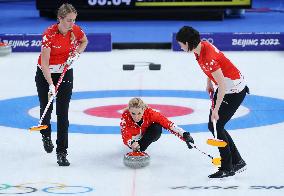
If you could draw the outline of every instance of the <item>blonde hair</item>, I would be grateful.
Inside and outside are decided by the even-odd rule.
[[[59,8],[57,12],[57,18],[64,18],[68,15],[66,14],[73,13],[77,15],[77,12],[73,5],[67,3],[63,3],[65,4],[62,4]]]
[[[77,15],[77,11],[73,5],[67,3],[63,3],[65,4],[62,4],[59,8],[57,12],[57,17],[59,21],[59,18],[63,18],[62,19],[66,17],[69,13],[73,13]],[[74,42],[76,38],[73,32],[71,30],[71,35],[70,40],[72,44]]]
[[[129,101],[128,105],[128,109],[133,108],[142,108],[144,110],[148,107],[147,104],[145,104],[141,98],[133,98]]]

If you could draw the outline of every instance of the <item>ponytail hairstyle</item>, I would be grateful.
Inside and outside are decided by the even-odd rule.
[[[197,47],[200,42],[200,35],[198,31],[191,27],[187,26],[183,26],[176,35],[176,40],[184,44],[188,43],[188,51],[192,51],[193,49]]]
[[[62,4],[59,8],[57,12],[57,18],[58,20],[61,19],[65,18],[68,14],[73,13],[77,15],[77,11],[73,5],[67,3],[63,3],[65,4]],[[75,37],[74,33],[71,30],[71,42],[74,42],[76,38]]]
[[[68,15],[66,14],[73,13],[77,15],[77,11],[74,7],[73,5],[67,3],[63,3],[65,4],[62,4],[59,8],[57,12],[57,16],[58,20],[60,18],[64,18]]]

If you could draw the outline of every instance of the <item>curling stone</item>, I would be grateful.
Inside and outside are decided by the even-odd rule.
[[[149,66],[149,70],[160,70],[161,68],[161,64],[150,63]]]
[[[1,42],[0,43],[0,56],[5,56],[11,54],[12,50],[12,47],[9,45],[5,43]]]
[[[123,162],[125,166],[135,169],[142,168],[148,166],[150,162],[150,157],[146,152],[142,152],[136,151],[138,152],[130,152],[124,155]]]
[[[151,70],[161,70],[161,64],[159,64],[148,62],[136,62],[138,63],[127,64],[123,64],[123,67],[122,67],[124,71],[128,71],[132,70],[131,71],[135,69],[135,67],[148,67],[150,71]]]
[[[134,70],[135,66],[134,64],[123,64],[123,70]]]

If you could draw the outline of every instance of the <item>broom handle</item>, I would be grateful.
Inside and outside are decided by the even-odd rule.
[[[210,98],[212,103],[211,105],[211,109],[213,112],[214,107],[215,107],[213,95],[213,92],[209,92]],[[216,125],[216,121],[214,118],[213,120],[212,124],[213,122],[214,134],[214,138],[217,139],[217,132]]]
[[[203,154],[206,155],[212,159],[213,159],[213,156],[199,149],[196,145],[192,144],[191,144],[193,147]]]
[[[213,122],[214,134],[214,138],[217,139],[217,133],[216,124],[216,120],[214,118]]]
[[[62,65],[64,65],[64,68],[56,85],[55,90],[55,95],[52,95],[49,99],[49,100],[41,117],[38,125],[39,126],[41,125],[44,118],[49,108],[56,96],[58,92],[58,89],[63,80],[64,77],[66,72],[67,72],[68,68],[73,62],[69,63],[71,64],[69,66],[66,62]],[[78,43],[75,41],[71,41],[71,45],[72,43],[73,45],[69,54],[69,57],[75,52],[78,47]]]
[[[66,72],[67,72],[69,66],[66,63],[63,70],[63,72],[61,74],[59,79],[55,88],[55,93],[56,91],[55,95],[52,95],[49,100],[47,105],[46,106],[44,111],[41,117],[38,125],[41,125],[42,122],[51,104],[56,96],[58,92],[58,89],[63,80],[64,77]]]

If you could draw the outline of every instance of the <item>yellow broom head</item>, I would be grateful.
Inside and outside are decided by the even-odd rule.
[[[40,131],[44,129],[47,129],[49,127],[46,125],[41,125],[37,126],[34,126],[28,129],[31,131]]]
[[[225,141],[216,139],[208,139],[207,142],[208,145],[219,147],[225,147],[227,144]]]
[[[216,166],[220,166],[221,164],[221,158],[220,157],[218,158],[214,158],[212,159],[212,163]]]

